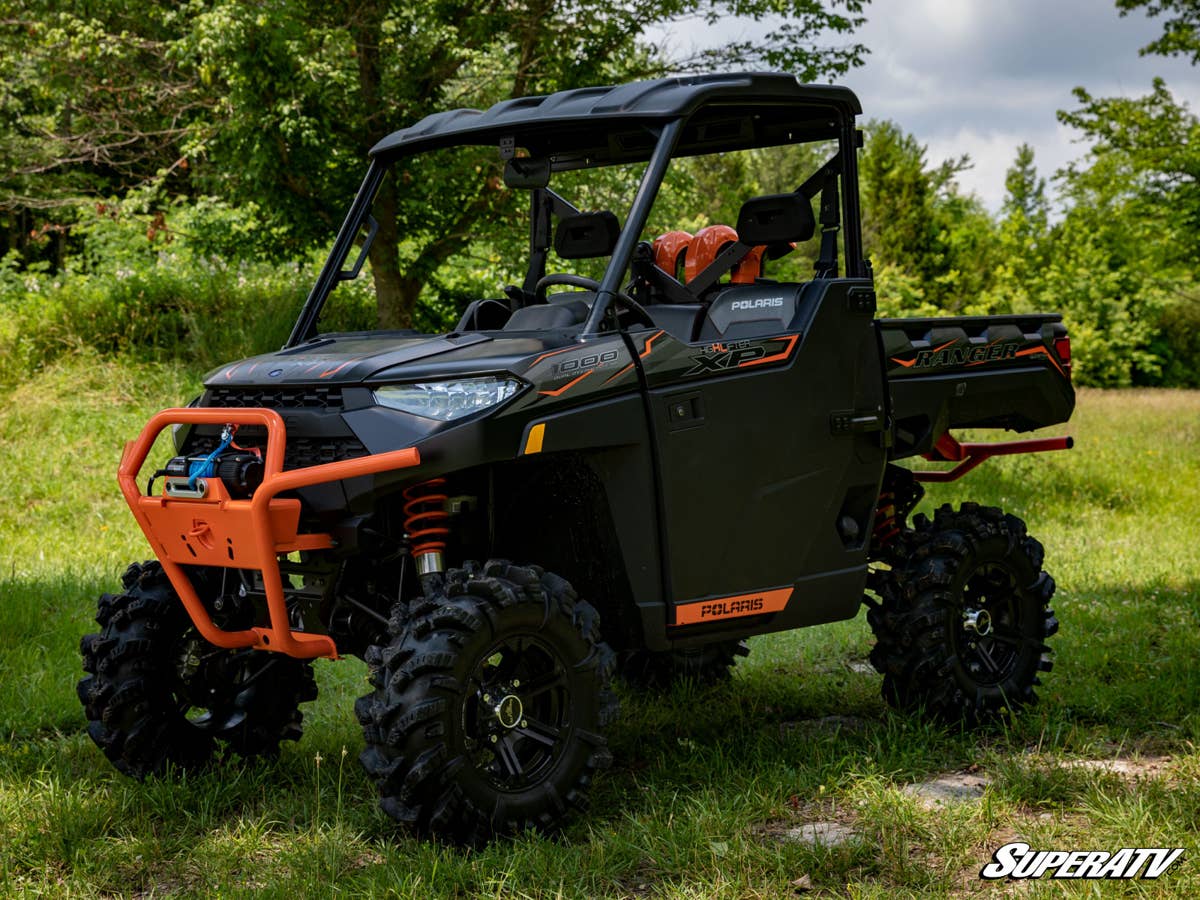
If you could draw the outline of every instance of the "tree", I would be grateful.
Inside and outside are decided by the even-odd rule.
[[[1190,56],[1193,64],[1200,62],[1200,3],[1195,0],[1117,0],[1116,5],[1123,17],[1135,10],[1143,10],[1151,18],[1166,14],[1163,35],[1140,50],[1140,54],[1154,54],[1168,56]]]
[[[930,167],[926,161],[926,148],[892,122],[871,122],[866,126],[867,137],[860,162],[865,247],[877,271],[885,272],[905,294],[921,301],[914,309],[929,310],[929,306],[960,311],[976,303],[985,286],[992,253],[992,223],[977,198],[960,194],[954,178],[971,164],[967,155]]]
[[[275,6],[233,2],[195,3],[195,23],[186,44],[200,71],[224,95],[212,130],[194,140],[192,153],[205,159],[200,175],[214,191],[260,197],[281,215],[310,224],[298,235],[308,239],[327,234],[357,183],[366,151],[386,134],[438,109],[465,105],[484,106],[502,99],[661,74],[681,67],[644,42],[646,29],[698,14],[711,20],[730,13],[754,18],[777,17],[783,21],[757,49],[736,42],[682,63],[682,68],[764,62],[815,78],[837,74],[862,61],[863,47],[821,49],[812,42],[822,32],[848,33],[861,24],[864,0],[839,0],[840,13],[818,0],[760,0],[687,4],[679,0],[632,0],[626,3],[580,2],[566,6],[545,0],[396,4],[371,0],[296,1]],[[445,261],[470,244],[495,235],[493,224],[511,214],[513,200],[500,181],[495,155],[462,154],[432,170],[418,160],[405,165],[403,194],[385,182],[374,210],[381,227],[370,252],[382,327],[411,325],[422,291]]]
[[[7,220],[6,237],[10,248],[23,249],[32,229],[51,230],[61,257],[65,227],[80,200],[103,198],[175,177],[174,189],[184,187],[180,142],[213,103],[195,90],[198,80],[171,52],[178,31],[168,4],[134,10],[124,5],[90,3],[85,0],[0,0],[0,216]]]
[[[1003,207],[1005,219],[1019,223],[1018,229],[1027,235],[1044,231],[1048,217],[1048,206],[1045,194],[1046,184],[1045,179],[1038,176],[1034,158],[1034,150],[1029,144],[1021,144],[1018,149],[1013,165],[1007,170],[1005,178],[1006,195]]]

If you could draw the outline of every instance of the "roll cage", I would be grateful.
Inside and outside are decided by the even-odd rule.
[[[827,140],[837,141],[838,152],[795,192],[810,199],[820,192],[822,248],[817,275],[837,275],[837,237],[843,241],[845,274],[849,277],[870,277],[862,251],[856,151],[862,142],[854,118],[862,110],[853,92],[841,87],[801,84],[794,77],[775,73],[668,78],[610,88],[582,89],[502,102],[483,112],[465,109],[435,114],[380,141],[370,152],[370,166],[284,348],[292,348],[315,337],[320,312],[336,284],[358,276],[378,227],[369,210],[389,168],[403,158],[432,150],[471,146],[497,146],[502,159],[511,160],[519,148],[536,158],[548,160],[551,172],[644,162],[645,168],[580,334],[597,335],[635,259],[635,251],[672,158]],[[546,273],[551,218],[578,212],[569,202],[543,186],[530,189],[530,259],[523,289],[527,294]],[[365,225],[367,232],[351,267],[344,267]]]

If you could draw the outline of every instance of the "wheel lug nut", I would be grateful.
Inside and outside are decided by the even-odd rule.
[[[520,684],[519,680],[515,679],[512,681],[512,685],[515,689],[516,688],[520,686]]]
[[[483,693],[482,699],[484,703],[489,703],[491,702],[491,698],[489,694],[485,693],[484,695]]]
[[[523,728],[528,727],[528,721],[523,719],[522,721],[521,719],[520,726]]]
[[[493,744],[498,742],[498,736],[494,734],[490,736],[490,740]]]

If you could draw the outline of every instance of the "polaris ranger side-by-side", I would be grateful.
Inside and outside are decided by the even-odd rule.
[[[265,755],[299,733],[301,703],[316,697],[312,660],[357,654],[368,662],[372,690],[355,705],[366,739],[361,759],[391,816],[416,830],[470,843],[529,827],[551,831],[584,804],[593,775],[611,762],[603,730],[616,711],[611,679],[643,684],[723,677],[753,635],[852,618],[865,601],[887,703],[969,723],[1030,702],[1057,626],[1041,547],[1017,517],[970,503],[909,519],[927,481],[951,480],[991,455],[1067,448],[1067,437],[969,445],[952,436],[958,427],[1030,430],[1068,420],[1073,408],[1069,339],[1057,314],[878,320],[871,271],[862,251],[856,162],[858,101],[850,91],[771,73],[676,78],[563,93],[432,115],[375,145],[364,182],[284,349],[216,369],[193,406],[158,413],[121,457],[119,485],[158,560],[129,567],[120,593],[99,599],[99,632],[84,637],[81,697],[92,737],[119,770],[137,777],[206,764],[219,754]],[[318,325],[333,288],[358,274],[378,227],[372,204],[389,172],[401,193],[419,154],[490,147],[507,191],[528,198],[528,260],[523,283],[470,303],[454,331],[323,333]],[[709,209],[664,226],[664,184],[703,160],[772,151],[815,161],[798,186],[745,192],[730,213]],[[589,185],[624,165],[638,171],[627,209],[582,209],[604,192]],[[172,426],[176,456],[145,466],[156,436]],[[916,457],[959,463],[953,470],[913,470],[897,463]]]

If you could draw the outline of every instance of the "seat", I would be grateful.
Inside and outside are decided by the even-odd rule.
[[[652,304],[644,308],[657,326],[683,342],[691,342],[694,338],[698,322],[702,315],[704,308],[703,304]]]
[[[589,311],[588,303],[574,298],[581,295],[557,295],[545,304],[537,304],[523,307],[514,311],[501,330],[508,331],[536,331],[577,328],[586,321]]]

